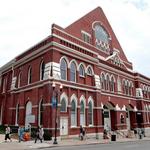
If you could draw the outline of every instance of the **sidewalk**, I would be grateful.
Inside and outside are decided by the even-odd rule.
[[[116,139],[116,141],[111,141],[111,139],[106,140],[100,139],[93,139],[95,138],[88,139],[81,141],[78,139],[69,139],[58,141],[58,144],[54,145],[53,142],[54,141],[43,141],[43,143],[40,143],[40,141],[36,141],[38,142],[36,143],[35,144],[33,140],[19,143],[18,140],[14,139],[12,139],[12,142],[6,142],[9,144],[5,144],[4,139],[4,135],[0,135],[0,143],[4,145],[4,144],[12,149],[13,149],[12,147],[13,145],[15,149],[17,146],[19,150],[19,147],[26,149],[43,148],[51,148],[57,146],[71,146],[69,145],[73,146],[84,145],[90,144],[90,145],[94,144],[92,145],[99,144],[109,144],[119,142],[133,142],[145,140],[150,140],[150,137],[143,137],[142,139],[134,138],[130,138]]]

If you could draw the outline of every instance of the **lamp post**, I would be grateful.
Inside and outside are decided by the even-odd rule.
[[[58,142],[57,142],[57,121],[59,121],[57,120],[57,111],[58,111],[58,98],[61,91],[62,90],[62,85],[61,84],[59,90],[55,90],[55,84],[52,84],[52,87],[53,87],[53,92],[55,92],[55,94],[53,95],[53,98],[52,98],[52,104],[54,109],[55,108],[56,112],[55,112],[55,137],[54,137],[54,141],[53,144],[58,144]],[[54,91],[55,90],[55,91]]]

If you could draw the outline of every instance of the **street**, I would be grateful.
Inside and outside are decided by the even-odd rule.
[[[52,148],[54,150],[74,150],[78,149],[83,150],[150,150],[150,141],[135,141],[137,142],[133,141],[135,142],[130,142],[118,143],[114,143],[116,142],[109,144],[103,144],[87,145],[83,145],[75,146],[55,147]],[[51,148],[44,148],[44,149],[41,150],[47,150]]]
[[[92,140],[92,139],[84,141],[74,140],[62,141],[55,145],[54,146],[53,141],[51,141],[40,143],[40,141],[38,141],[35,145],[34,141],[23,142],[19,143],[18,141],[13,139],[13,141],[11,142],[3,142],[5,141],[0,142],[0,150],[40,150],[38,149],[45,150],[51,150],[49,149],[56,150],[74,150],[78,149],[83,150],[120,150],[149,150],[150,148],[150,139],[145,137],[145,138],[140,140],[138,139],[126,139],[118,141],[101,141],[101,144],[100,141]]]

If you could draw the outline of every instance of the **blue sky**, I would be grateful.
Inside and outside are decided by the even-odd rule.
[[[150,36],[149,32],[150,32],[150,0],[73,0],[57,0],[53,1],[47,0],[0,0],[0,63],[0,67],[12,59],[16,56],[29,48],[49,35],[50,35],[51,24],[55,23],[65,28],[67,26],[84,15],[98,6],[101,6],[113,29],[127,57],[133,64],[134,70],[150,77],[150,41],[149,43]]]

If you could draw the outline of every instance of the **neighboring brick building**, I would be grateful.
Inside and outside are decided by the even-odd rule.
[[[86,133],[90,136],[97,136],[102,135],[104,128],[108,130],[130,130],[139,127],[145,128],[148,135],[148,129],[150,126],[150,78],[144,76],[139,73],[135,73],[132,69],[132,63],[128,61],[110,25],[101,8],[98,7],[86,15],[67,27],[63,28],[54,24],[52,26],[52,34],[5,65],[0,70],[0,124],[9,124],[13,126],[23,125],[28,126],[29,123],[33,127],[41,125],[54,136],[56,108],[56,99],[58,100],[57,119],[58,126],[57,136],[64,135],[75,136],[79,134],[79,128],[81,123],[86,129]]]

